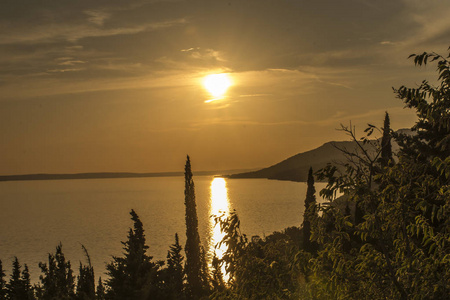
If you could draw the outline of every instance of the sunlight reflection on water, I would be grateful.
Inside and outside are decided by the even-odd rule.
[[[211,181],[210,190],[210,216],[218,216],[224,213],[226,217],[229,215],[229,206],[228,192],[225,178],[215,178]],[[210,236],[209,251],[211,258],[209,264],[211,268],[211,262],[214,252],[218,260],[222,258],[225,251],[226,251],[226,247],[223,243],[220,247],[216,247],[218,243],[222,240],[225,233],[221,232],[219,224],[215,224],[214,217],[210,217]],[[225,275],[225,266],[223,264],[221,272]]]

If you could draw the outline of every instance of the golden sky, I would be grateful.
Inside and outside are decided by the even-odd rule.
[[[430,51],[446,54],[450,41],[450,2],[434,0],[341,0],[308,1],[296,0],[241,0],[237,1],[205,0],[180,1],[174,0],[94,0],[60,1],[4,0],[0,15],[0,174],[100,172],[139,172],[182,171],[186,154],[190,155],[195,170],[218,170],[266,167],[295,154],[315,148],[328,141],[347,139],[336,128],[351,121],[362,132],[367,123],[381,124],[386,109],[390,114],[392,127],[396,129],[412,126],[415,118],[393,94],[392,87],[414,86],[424,79],[435,80],[435,67],[415,68],[408,54]],[[220,99],[215,100],[202,83],[205,75],[227,73],[233,83]]]

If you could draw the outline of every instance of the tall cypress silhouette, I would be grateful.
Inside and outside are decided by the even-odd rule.
[[[3,269],[2,262],[0,259],[0,299],[4,299],[5,298],[6,290],[6,281],[5,279],[6,275]]]
[[[391,136],[390,121],[389,114],[385,111],[385,116],[383,128],[383,133],[381,141],[381,165],[384,167],[388,165],[390,160],[391,162],[392,160],[392,153]]]
[[[152,262],[152,256],[147,255],[147,249],[149,248],[146,244],[146,240],[142,223],[139,217],[133,209],[130,214],[134,224],[133,228],[129,228],[128,239],[126,242],[122,242],[124,251],[124,257],[113,257],[113,261],[107,265],[107,273],[110,278],[105,282],[109,286],[106,297],[108,299],[132,300],[137,299],[144,299],[151,295],[156,300],[159,292],[158,287],[157,277],[159,265]]]
[[[76,295],[78,299],[95,299],[95,283],[94,270],[91,264],[91,260],[87,250],[83,244],[82,249],[84,250],[86,258],[88,262],[87,266],[83,265],[80,261],[79,270],[79,275],[77,276],[77,280]]]
[[[98,283],[96,291],[96,300],[105,300],[105,294],[106,294],[102,279],[99,277]]]
[[[169,295],[167,295],[167,298],[174,299],[184,299],[184,283],[183,262],[184,258],[181,253],[182,248],[179,242],[178,234],[175,234],[175,243],[170,246],[170,250],[168,251],[167,260],[166,278],[166,282],[168,289]]]
[[[6,286],[7,288],[7,297],[5,298],[12,299],[22,299],[23,296],[24,298],[24,292],[22,286],[22,281],[20,276],[21,274],[21,265],[20,265],[17,257],[15,257],[13,261],[13,267],[9,282]]]
[[[185,272],[187,276],[187,296],[194,299],[199,297],[203,292],[202,267],[200,245],[200,239],[198,231],[198,221],[196,208],[195,191],[193,177],[191,169],[190,157],[188,155],[185,166],[185,205],[186,213],[185,217],[186,221],[186,244],[185,249],[186,257]]]
[[[311,231],[311,221],[315,214],[316,201],[314,181],[313,172],[311,166],[308,173],[307,185],[307,189],[305,201],[305,209],[303,217],[303,248],[307,251],[314,252],[315,248],[315,244],[310,241]]]

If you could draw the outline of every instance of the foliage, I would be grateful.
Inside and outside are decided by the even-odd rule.
[[[185,204],[186,212],[185,216],[186,222],[186,244],[185,248],[186,258],[185,271],[187,278],[187,290],[186,292],[189,298],[199,298],[207,293],[209,282],[203,267],[206,265],[205,259],[201,249],[200,239],[198,231],[198,221],[196,208],[195,191],[193,176],[191,169],[191,165],[189,156],[187,156],[185,168]]]
[[[106,283],[108,287],[106,295],[106,299],[146,299],[150,297],[157,298],[160,292],[158,286],[158,270],[160,265],[152,262],[152,257],[146,254],[148,247],[145,243],[145,238],[143,225],[135,211],[131,210],[130,214],[134,224],[134,228],[129,228],[128,239],[126,242],[122,242],[124,251],[124,257],[113,257],[113,261],[107,265],[107,269],[109,277]]]
[[[386,111],[385,114],[384,124],[382,130],[381,146],[381,150],[380,163],[382,167],[386,167],[387,166],[391,163],[393,162],[393,157],[391,141],[391,136],[390,121],[389,114]]]
[[[94,270],[91,264],[90,257],[88,253],[86,248],[82,245],[84,251],[88,262],[88,266],[83,266],[81,262],[79,268],[79,274],[77,278],[76,298],[82,300],[95,300],[95,283]]]
[[[439,85],[435,87],[425,81],[417,88],[401,87],[395,91],[407,106],[416,110],[418,121],[413,128],[417,135],[392,134],[400,146],[397,162],[386,166],[384,160],[377,161],[367,156],[358,156],[359,162],[349,167],[346,174],[336,177],[331,166],[320,174],[328,179],[328,185],[323,194],[329,196],[338,190],[344,192],[346,200],[356,206],[355,216],[344,214],[337,199],[330,205],[322,207],[322,215],[313,227],[313,237],[323,247],[311,261],[314,274],[311,288],[315,294],[336,299],[384,298],[393,299],[442,299],[450,294],[450,217],[450,157],[450,91],[449,86],[450,80],[449,61],[440,55],[425,53],[413,56],[417,65],[424,65],[429,60],[438,62]],[[357,218],[358,207],[363,217]],[[376,181],[377,185],[372,185],[372,178]],[[368,166],[358,169],[353,166]],[[382,148],[375,153],[382,153]],[[367,132],[371,133],[370,125]]]
[[[96,300],[105,300],[105,291],[102,279],[99,276],[99,278],[96,291]]]
[[[24,269],[21,273],[21,266],[16,256],[13,261],[13,267],[9,282],[6,284],[2,299],[15,300],[30,300],[35,299],[34,295],[34,291],[31,285],[30,280],[30,276],[29,271],[27,265],[24,265]]]
[[[60,243],[56,248],[55,254],[48,254],[48,263],[39,263],[39,266],[43,275],[40,275],[41,284],[37,286],[37,298],[45,300],[62,299],[75,299],[75,295],[74,288],[75,288],[73,272],[71,266],[70,261],[66,261],[65,257],[62,251],[62,246]]]
[[[255,237],[250,241],[240,230],[240,221],[235,211],[228,216],[216,216],[215,221],[219,224],[224,236],[219,245],[224,244],[227,248],[219,264],[224,264],[228,279],[226,290],[217,290],[212,294],[212,299],[287,299],[300,297],[306,299],[304,286],[305,278],[295,262],[299,259],[299,241],[291,239],[287,233],[275,233],[263,239]],[[306,256],[311,256],[307,253],[302,254]],[[299,237],[299,233],[292,236]]]
[[[0,299],[4,299],[5,298],[6,290],[6,283],[5,279],[6,275],[3,269],[2,262],[0,259]]]
[[[303,217],[303,222],[302,226],[303,232],[303,249],[307,251],[312,253],[316,251],[317,245],[315,242],[311,242],[310,238],[311,236],[311,221],[315,219],[316,215],[316,202],[314,182],[314,178],[312,168],[310,168],[308,173],[307,186],[307,190],[306,197],[304,202],[305,204],[305,209]]]
[[[164,299],[185,299],[184,290],[184,275],[183,262],[184,258],[181,253],[182,248],[179,242],[178,234],[175,234],[175,243],[170,246],[167,257],[167,267],[162,270],[162,274],[161,276],[164,283],[163,288]]]

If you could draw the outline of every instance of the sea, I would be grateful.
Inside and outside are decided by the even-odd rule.
[[[66,259],[70,261],[75,274],[78,274],[79,263],[88,264],[82,245],[87,249],[96,277],[106,278],[106,264],[112,260],[112,256],[123,256],[123,246],[121,241],[126,241],[128,232],[133,225],[130,214],[132,208],[138,214],[144,226],[148,251],[154,261],[165,260],[170,246],[174,241],[176,232],[179,236],[180,244],[184,246],[186,238],[184,196],[184,177],[150,177],[143,178],[87,179],[65,180],[17,181],[0,182],[0,259],[6,272],[11,273],[13,258],[17,257],[21,265],[27,264],[30,270],[32,282],[37,283],[41,273],[38,262],[47,262],[49,253],[54,253],[57,245],[62,244],[62,249]],[[291,226],[300,226],[303,218],[306,183],[260,179],[229,179],[212,176],[194,176],[199,227],[199,233],[204,247],[210,257],[215,253],[219,258],[225,249],[216,246],[223,236],[214,221],[214,216],[226,215],[235,210],[241,221],[240,231],[250,238],[255,235],[262,237]],[[326,184],[316,183],[316,187],[318,202],[324,201],[317,194]]]

